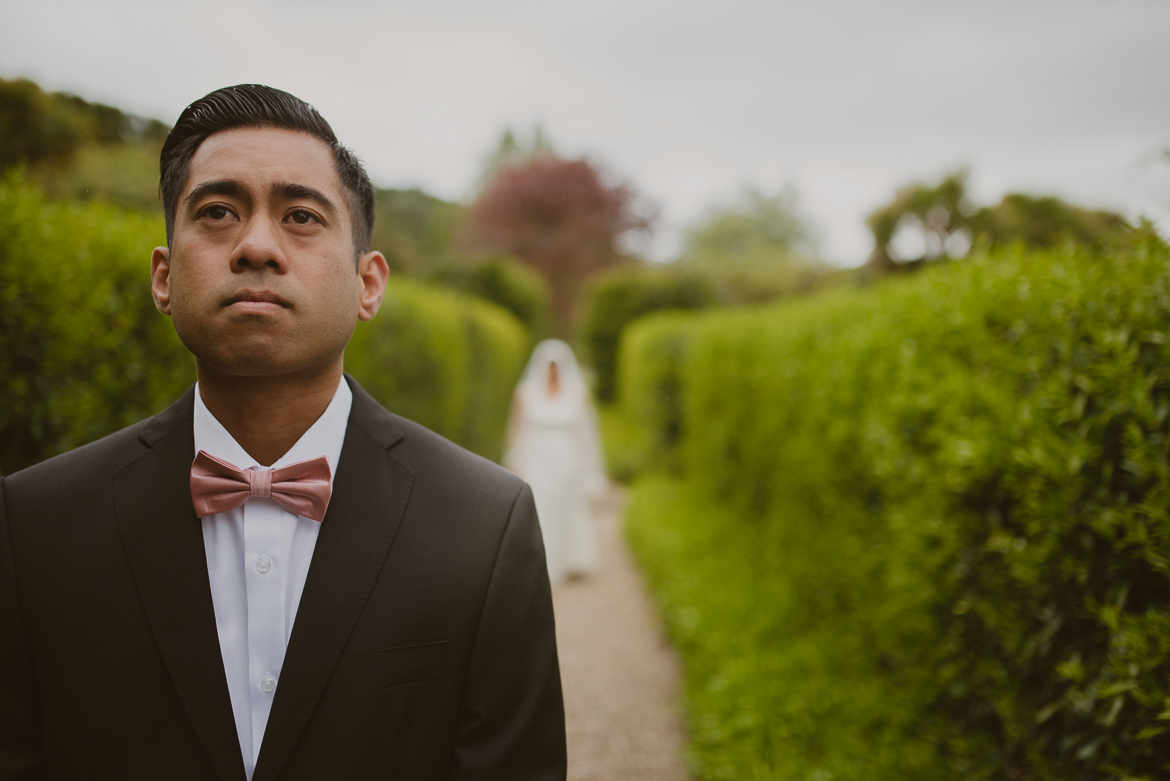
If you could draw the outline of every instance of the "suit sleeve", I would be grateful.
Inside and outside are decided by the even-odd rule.
[[[486,781],[493,778],[514,781],[563,781],[567,771],[564,713],[551,595],[542,540],[531,491],[526,484],[516,499],[498,551],[477,633],[463,700],[451,781]]]
[[[0,781],[12,781],[45,778],[44,756],[38,701],[31,659],[20,609],[13,548],[7,513],[3,478],[0,478]]]

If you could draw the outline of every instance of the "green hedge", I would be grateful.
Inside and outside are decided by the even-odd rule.
[[[13,174],[0,179],[0,474],[9,473],[117,430],[165,407],[194,380],[194,363],[176,336],[169,320],[156,311],[150,294],[149,267],[152,247],[166,243],[162,218],[142,216],[99,203],[48,202],[40,192]]]
[[[590,363],[595,373],[595,396],[603,404],[614,401],[617,389],[617,356],[621,335],[627,324],[649,313],[664,310],[693,310],[712,305],[715,301],[714,294],[706,280],[688,272],[671,269],[624,268],[599,277],[590,285],[581,330]]]
[[[442,286],[489,301],[511,312],[527,330],[534,341],[548,334],[551,321],[549,287],[541,275],[506,256],[494,256],[482,260],[459,262],[432,276],[432,281]]]
[[[51,202],[14,173],[0,179],[0,474],[6,474],[117,430],[164,408],[194,381],[194,362],[178,339],[169,319],[155,311],[149,289],[149,260],[152,247],[166,243],[162,220],[96,203]],[[499,458],[510,395],[527,355],[529,336],[511,314],[490,304],[393,279],[383,309],[371,324],[361,324],[346,355],[346,366],[383,404],[488,457]]]
[[[683,426],[683,409],[681,379],[682,361],[693,341],[697,320],[692,314],[675,311],[665,311],[637,320],[625,329],[621,338],[618,356],[619,413],[631,421],[636,421],[646,433],[645,451],[635,471],[658,467],[675,470],[680,466],[678,455],[682,440]]]
[[[1150,235],[1107,257],[1073,249],[1032,255],[1016,250],[965,261],[863,291],[835,291],[768,311],[698,317],[682,368],[686,483],[645,482],[634,491],[629,531],[686,659],[694,757],[700,778],[865,779],[1153,779],[1165,776],[1170,759],[1170,250]]]
[[[346,369],[387,408],[424,425],[478,453],[497,460],[501,457],[507,413],[513,389],[527,359],[530,337],[517,320],[505,310],[473,297],[455,295],[400,278],[392,278],[381,311],[371,322],[360,323],[346,352]]]

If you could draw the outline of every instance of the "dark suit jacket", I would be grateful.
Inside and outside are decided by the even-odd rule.
[[[312,559],[254,775],[255,781],[282,779],[563,779],[566,771],[564,717],[546,562],[531,493],[521,479],[381,407],[347,376],[355,394],[331,500]],[[245,779],[218,640],[200,523],[193,510],[188,481],[193,452],[193,390],[152,419],[0,480],[0,779]]]

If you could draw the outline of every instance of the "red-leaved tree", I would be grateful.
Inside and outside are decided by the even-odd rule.
[[[582,282],[590,275],[620,263],[624,258],[619,247],[619,238],[628,232],[650,230],[650,216],[641,208],[633,190],[626,185],[606,183],[595,167],[585,160],[565,160],[548,154],[500,170],[489,180],[470,211],[467,240],[473,250],[512,254],[542,274],[549,283],[554,313],[561,326],[567,329],[575,318]]]

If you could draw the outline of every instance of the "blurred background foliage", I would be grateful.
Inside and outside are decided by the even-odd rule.
[[[39,185],[50,197],[86,200],[97,198],[128,208],[161,214],[157,193],[158,181],[158,158],[169,127],[159,121],[137,117],[110,106],[88,102],[76,96],[63,93],[47,93],[30,80],[0,80],[0,171],[23,166],[30,180]]]
[[[489,457],[500,458],[509,397],[535,340],[554,334],[574,339],[592,374],[611,473],[631,485],[626,531],[684,661],[692,765],[698,779],[980,779],[1014,781],[1162,778],[1170,765],[1170,353],[1170,251],[1148,226],[1045,195],[1010,193],[991,206],[973,202],[964,171],[904,187],[868,217],[875,250],[857,269],[831,269],[817,257],[818,232],[803,215],[796,190],[746,188],[696,218],[672,262],[647,262],[633,250],[654,227],[654,206],[592,159],[562,157],[539,128],[500,136],[466,204],[412,189],[379,189],[374,241],[394,270],[385,305],[375,321],[359,325],[346,354],[346,368],[385,405]],[[0,475],[91,440],[160,410],[193,381],[193,362],[149,298],[149,249],[165,240],[157,194],[157,157],[167,126],[21,80],[0,82]]]
[[[867,264],[870,271],[879,274],[900,270],[912,270],[926,262],[965,257],[973,246],[996,247],[1018,243],[1034,249],[1053,248],[1065,242],[1102,250],[1126,239],[1133,227],[1120,215],[1106,211],[1083,209],[1055,197],[1009,193],[995,206],[977,206],[968,195],[967,170],[960,170],[943,177],[937,184],[915,183],[900,189],[891,201],[870,214],[866,220],[874,239],[874,249]]]
[[[8,473],[122,428],[164,408],[194,380],[194,362],[179,341],[169,321],[155,310],[149,290],[149,259],[153,247],[166,242],[162,217],[141,215],[101,202],[49,201],[38,188],[11,171],[0,179],[0,473]]]
[[[816,233],[800,210],[798,196],[790,185],[771,195],[750,187],[726,203],[714,206],[685,232],[683,248],[678,264],[707,279],[720,302],[726,305],[744,305],[764,302],[809,291],[821,285],[828,267],[818,259]]]
[[[374,229],[371,239],[371,247],[379,249],[386,257],[392,272],[415,278],[425,278],[439,274],[459,260],[452,245],[452,236],[463,217],[464,210],[459,204],[448,202],[417,189],[378,189],[376,193],[376,208]]]
[[[589,362],[595,374],[594,392],[601,403],[614,402],[616,387],[617,351],[621,337],[627,326],[639,318],[658,311],[700,309],[716,304],[715,293],[707,277],[681,268],[643,268],[624,269],[597,277],[592,283],[587,293],[586,313],[582,325],[582,339]]]
[[[464,241],[471,252],[510,253],[542,275],[548,283],[555,334],[569,339],[578,318],[581,288],[588,277],[611,268],[635,262],[621,250],[621,239],[632,233],[649,231],[651,220],[628,185],[609,182],[596,165],[585,159],[567,160],[548,153],[497,170],[470,208]]]
[[[393,279],[388,289],[385,301],[377,318],[359,325],[346,351],[346,369],[377,399],[393,411],[418,422],[480,454],[499,460],[502,456],[505,423],[513,389],[529,356],[530,337],[520,322],[508,312],[483,300],[457,295],[404,279]]]
[[[1144,229],[1108,253],[1074,245],[1039,252],[1019,244],[864,289],[827,291],[797,303],[760,309],[657,317],[636,323],[622,342],[621,416],[656,456],[643,459],[628,516],[628,532],[685,660],[693,752],[698,778],[979,779],[1156,779],[1170,763],[1170,373],[1170,247]]]

